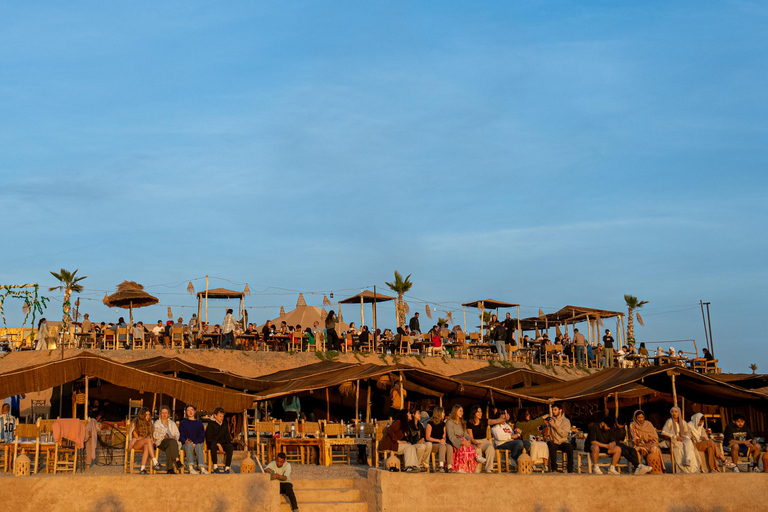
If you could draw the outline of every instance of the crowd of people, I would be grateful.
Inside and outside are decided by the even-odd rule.
[[[436,471],[461,473],[492,472],[498,451],[508,451],[509,460],[516,463],[524,451],[545,471],[572,473],[576,470],[574,456],[576,445],[575,432],[560,403],[552,406],[552,413],[532,418],[529,409],[520,408],[513,422],[508,410],[498,410],[492,418],[485,418],[482,407],[473,405],[466,416],[462,405],[454,405],[447,416],[443,407],[435,407],[431,414],[413,409],[401,409],[386,430],[379,447],[381,451],[403,456],[406,472],[428,471],[431,454],[435,455]],[[663,472],[662,445],[671,449],[676,472],[695,473],[702,471],[698,452],[703,452],[709,471],[719,472],[722,464],[737,472],[740,457],[748,457],[756,471],[762,451],[742,415],[737,414],[725,429],[722,446],[714,441],[706,426],[704,414],[696,413],[686,423],[679,408],[672,406],[669,418],[659,433],[641,409],[635,412],[631,422],[621,415],[614,417],[607,416],[589,425],[582,450],[590,455],[594,474],[604,474],[598,463],[601,456],[611,458],[605,473],[619,474],[617,466],[623,457],[636,475]],[[731,460],[726,459],[723,447],[729,452]],[[558,465],[558,453],[562,453],[562,464]]]

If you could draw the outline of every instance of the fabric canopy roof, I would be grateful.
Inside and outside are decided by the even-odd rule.
[[[116,385],[144,392],[165,394],[186,403],[191,403],[201,410],[211,411],[217,407],[222,407],[228,412],[239,412],[252,407],[255,396],[220,387],[167,376],[131,367],[119,362],[86,352],[65,359],[10,371],[0,375],[0,395],[7,396],[43,390],[62,385],[86,376],[99,378]]]
[[[493,299],[486,299],[484,300],[479,300],[462,304],[462,306],[469,307],[479,307],[479,304],[482,302],[484,306],[484,309],[492,309],[507,308],[516,307],[520,305],[518,304],[509,303]]]
[[[240,291],[240,292],[227,289],[223,288],[215,288],[207,290],[207,297],[210,299],[220,299],[241,298],[245,298],[245,292]],[[206,298],[206,291],[201,291],[197,293],[198,298]]]
[[[657,392],[672,393],[672,376],[674,372],[677,394],[699,404],[716,405],[732,405],[736,402],[741,403],[768,399],[767,396],[716,380],[710,376],[697,373],[675,365],[665,365],[630,369],[610,368],[582,378],[565,382],[539,385],[525,390],[531,396],[553,400],[588,400],[602,397],[615,393],[636,395],[640,386],[644,386]]]
[[[359,304],[361,301],[362,296],[362,302],[367,303],[374,303],[374,294],[371,290],[366,290],[353,296],[339,301],[339,303],[344,304]],[[393,300],[395,299],[395,297],[387,296],[380,293],[376,293],[375,302],[381,302]]]
[[[441,396],[448,395],[461,396],[477,400],[508,402],[519,399],[542,403],[546,400],[507,390],[497,389],[486,385],[463,381],[425,370],[403,365],[385,366],[373,364],[360,364],[325,373],[284,382],[274,387],[259,393],[259,399],[263,400],[277,398],[284,396],[337,386],[343,383],[352,381],[377,378],[383,375],[403,372],[405,379],[405,389],[431,396]]]
[[[520,368],[493,367],[490,366],[451,376],[454,379],[486,385],[501,389],[510,389],[523,386],[526,387],[556,382],[562,382],[564,379],[528,369]]]

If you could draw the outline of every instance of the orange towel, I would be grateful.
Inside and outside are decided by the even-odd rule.
[[[52,429],[55,441],[59,442],[63,439],[73,441],[78,449],[83,449],[84,445],[86,429],[81,420],[77,419],[59,419],[53,424]]]

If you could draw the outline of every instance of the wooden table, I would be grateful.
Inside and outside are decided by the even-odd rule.
[[[286,447],[298,447],[302,454],[302,460],[304,460],[303,450],[309,447],[315,447],[318,449],[319,457],[318,464],[323,465],[327,465],[325,456],[326,452],[324,442],[325,438],[317,438],[311,437],[299,438],[277,437],[273,439],[275,446],[275,454],[280,453]]]

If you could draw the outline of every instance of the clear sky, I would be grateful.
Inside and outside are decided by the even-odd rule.
[[[579,2],[439,2],[362,4],[358,2],[143,2],[125,4],[32,2],[0,4],[0,202],[3,214],[0,284],[56,284],[48,272],[63,267],[87,275],[81,309],[97,320],[113,321],[124,312],[103,308],[101,298],[124,279],[136,280],[161,299],[160,306],[136,313],[145,322],[165,318],[166,306],[189,318],[196,301],[184,292],[190,279],[199,292],[208,273],[214,286],[253,290],[246,303],[252,320],[262,322],[295,305],[298,290],[315,306],[332,290],[337,299],[391,280],[395,269],[412,276],[411,308],[424,312],[425,302],[461,317],[459,302],[489,297],[521,303],[523,317],[557,310],[566,303],[622,311],[625,292],[650,301],[643,311],[646,327],[637,327],[638,341],[705,340],[698,300],[711,301],[715,352],[728,371],[768,370],[768,357],[760,334],[768,279],[766,260],[768,129],[768,9],[763,2]],[[20,302],[9,299],[4,306],[10,326],[21,323]],[[53,293],[46,317],[60,318],[61,294]],[[380,325],[394,325],[392,305],[380,307]],[[342,307],[345,320],[359,321],[359,307]],[[223,315],[223,302],[211,310],[212,320]]]

